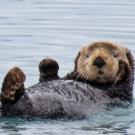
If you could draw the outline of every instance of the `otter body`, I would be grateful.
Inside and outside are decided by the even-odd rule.
[[[105,87],[105,89],[100,89],[90,85],[79,82],[74,82],[71,80],[52,80],[54,81],[42,82],[37,84],[33,86],[26,89],[24,94],[23,95],[17,102],[9,103],[4,104],[3,107],[2,114],[5,116],[25,116],[23,115],[30,116],[38,116],[48,118],[64,117],[71,118],[83,118],[93,113],[97,112],[101,109],[106,109],[108,104],[121,104],[123,99],[119,100],[121,96],[121,99],[124,95],[115,91],[120,90],[122,89],[118,85],[117,90],[115,86],[115,90],[112,86]],[[113,90],[114,94],[115,92],[119,95],[115,96],[115,98],[108,94]],[[124,91],[127,91],[126,87]],[[127,100],[123,100],[123,101],[129,101]]]
[[[42,82],[37,84],[33,86],[26,89],[24,94],[23,95],[17,102],[13,103],[9,103],[2,105],[4,106],[2,111],[4,116],[5,115],[15,115],[13,116],[20,115],[37,116],[50,118],[63,117],[73,117],[82,118],[88,115],[89,115],[90,111],[94,110],[100,106],[100,108],[102,104],[102,108],[105,104],[110,103],[109,96],[108,96],[102,91],[98,89],[96,89],[86,84],[84,84],[80,82],[74,82],[70,80],[52,80],[54,81]]]
[[[59,65],[55,60],[49,59],[45,59],[40,62],[39,66],[40,76],[39,83],[33,86],[26,89],[24,88],[25,75],[22,70],[17,67],[10,70],[5,77],[3,83],[1,95],[2,107],[2,115],[6,116],[11,115],[19,115],[37,116],[49,118],[63,117],[72,118],[83,118],[102,109],[108,108],[108,105],[117,105],[129,103],[132,103],[133,97],[134,68],[134,60],[132,55],[130,51],[126,48],[114,43],[108,42],[95,42],[84,47],[80,50],[75,60],[74,70],[61,79],[59,78],[58,73]]]

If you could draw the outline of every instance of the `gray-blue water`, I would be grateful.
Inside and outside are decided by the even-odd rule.
[[[122,44],[131,49],[135,57],[135,0],[61,0],[0,0],[0,84],[1,84],[4,76],[9,69],[14,66],[18,66],[22,68],[27,75],[27,79],[25,84],[27,87],[38,82],[38,64],[40,60],[46,57],[50,57],[56,59],[60,64],[60,70],[59,74],[62,76],[73,69],[73,63],[75,55],[83,44],[93,41],[102,40],[111,40]],[[66,135],[101,135],[105,134],[110,135],[135,135],[135,101],[132,106],[127,109],[117,108],[96,114],[94,114],[87,119],[83,120],[53,120],[33,118],[34,119],[20,118],[0,118],[0,135]]]

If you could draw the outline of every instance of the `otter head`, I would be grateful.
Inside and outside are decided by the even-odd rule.
[[[90,44],[82,48],[80,52],[78,54],[75,61],[75,67],[74,72],[78,73],[78,77],[80,77],[84,79],[84,80],[101,83],[116,83],[123,80],[124,79],[128,78],[129,74],[130,74],[132,69],[133,69],[133,61],[132,56],[129,50],[128,49],[113,43],[109,42],[97,42]]]

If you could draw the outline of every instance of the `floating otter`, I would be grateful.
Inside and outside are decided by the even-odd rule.
[[[74,118],[83,118],[96,111],[99,109],[106,108],[110,104],[118,104],[122,102],[132,102],[133,96],[132,89],[133,91],[134,69],[134,65],[133,58],[129,50],[113,43],[107,42],[96,42],[83,47],[80,51],[77,56],[75,60],[75,64],[74,71],[68,74],[64,78],[58,79],[60,78],[55,79],[56,74],[47,81],[47,78],[42,80],[37,84],[25,89],[23,83],[25,80],[25,76],[21,69],[16,67],[10,70],[5,77],[3,84],[1,96],[2,106],[2,115],[6,116],[9,115],[18,115],[39,116],[49,118],[63,117]],[[45,64],[51,64],[47,62],[41,62],[41,65],[45,66],[39,66],[40,69],[50,67]],[[55,63],[54,66],[56,70],[52,67],[53,70],[48,70],[50,71],[58,71],[58,66],[56,61],[50,61]],[[40,70],[40,72],[46,74],[45,70]],[[43,75],[44,77],[47,75]]]

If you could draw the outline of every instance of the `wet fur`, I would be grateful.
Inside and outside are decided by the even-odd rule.
[[[6,75],[3,82],[1,92],[1,99],[2,103],[11,102],[15,102],[24,94],[25,90],[24,86],[24,82],[26,78],[25,75],[21,69],[17,67],[15,67],[9,71]]]
[[[99,88],[103,90],[106,90],[109,96],[113,98],[117,97],[121,99],[122,100],[128,101],[132,102],[133,96],[133,91],[134,73],[134,60],[132,55],[130,51],[126,48],[124,48],[116,44],[114,44],[110,42],[96,42],[92,44],[86,49],[88,49],[91,51],[92,51],[96,48],[102,47],[101,46],[111,50],[113,49],[117,50],[118,46],[121,50],[123,54],[123,51],[126,55],[127,56],[118,60],[118,65],[119,69],[117,73],[117,75],[114,81],[110,82],[110,81],[103,82],[99,82],[95,80],[87,79],[86,80],[85,76],[79,75],[81,74],[77,71],[78,65],[78,61],[80,57],[81,53],[81,50],[76,57],[75,62],[75,64],[73,72],[69,73],[65,76],[65,79],[73,80],[78,81],[89,84],[95,87],[95,88]]]
[[[80,75],[77,71],[78,66],[78,62],[81,52],[79,52],[75,60],[75,64],[74,71],[68,74],[64,79],[60,79],[51,81],[43,81],[35,85],[28,88],[24,91],[24,85],[18,85],[22,87],[17,87],[16,92],[19,92],[17,96],[10,94],[8,96],[3,96],[2,105],[2,115],[6,116],[9,115],[14,116],[18,115],[33,116],[38,116],[48,118],[66,117],[71,118],[83,118],[91,114],[96,112],[96,111],[101,109],[105,109],[111,104],[120,104],[121,101],[127,101],[131,103],[133,98],[133,94],[132,89],[133,91],[134,71],[134,61],[132,56],[129,50],[124,50],[126,53],[126,59],[119,59],[118,63],[119,69],[115,80],[111,82],[104,82],[102,83],[95,80],[90,80]],[[12,81],[13,76],[11,75],[16,75],[17,80],[21,80],[21,84],[25,81],[24,76],[25,76],[21,70],[15,68],[9,71],[4,80],[2,90],[2,95],[8,95],[5,93],[10,93],[10,89],[14,84]],[[99,42],[91,48],[93,49],[100,46],[100,44],[108,44],[108,42]],[[115,46],[110,43],[110,47],[112,50]],[[15,87],[18,82],[16,80]],[[16,97],[13,100],[12,97]]]
[[[39,64],[39,71],[40,73],[39,82],[45,81],[49,81],[59,79],[58,73],[59,67],[59,66],[57,62],[57,61],[54,60],[49,58],[45,58],[47,59],[43,59]]]

